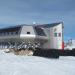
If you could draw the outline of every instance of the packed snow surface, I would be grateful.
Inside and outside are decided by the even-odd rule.
[[[17,55],[17,56],[11,53],[6,53],[2,50],[0,50],[0,75],[75,75],[75,57],[70,56],[62,57],[64,56],[60,57],[59,58],[59,59],[44,58],[43,57],[31,56],[23,56]]]

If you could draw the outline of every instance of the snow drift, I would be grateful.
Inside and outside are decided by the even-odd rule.
[[[19,55],[17,56],[11,53],[4,53],[4,52],[2,49],[0,52],[0,75],[75,75],[75,57],[71,56],[62,57],[64,56],[59,57],[59,59],[44,58],[43,57],[31,56],[21,56]]]

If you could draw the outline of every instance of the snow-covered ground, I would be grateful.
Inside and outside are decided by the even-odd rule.
[[[0,50],[0,75],[75,75],[75,57],[70,56],[62,57],[64,56],[60,57],[59,58],[59,59],[44,58],[43,57],[31,56],[18,56],[20,55],[17,56],[11,53],[4,53],[4,51]]]

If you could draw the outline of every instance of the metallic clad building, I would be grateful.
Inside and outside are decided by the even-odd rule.
[[[61,21],[60,23],[46,24],[40,26],[43,28],[44,28],[44,30],[48,38],[48,40],[44,45],[43,47],[45,48],[52,49],[63,49],[63,23]]]
[[[19,25],[7,28],[0,29],[0,48],[13,48],[14,47],[19,49],[20,48],[26,48],[24,49],[31,47],[34,49],[37,47],[45,48],[50,49],[62,49],[63,35],[63,23],[52,23],[54,24],[49,24],[35,25]]]

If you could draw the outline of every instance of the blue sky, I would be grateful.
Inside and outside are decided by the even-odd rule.
[[[13,25],[11,26],[18,24],[16,25],[21,24],[32,24],[33,20],[34,21],[37,23],[41,23],[39,24],[46,23],[50,23],[59,22],[63,22],[64,24],[64,39],[66,40],[71,38],[75,39],[75,32],[74,34],[75,30],[75,0],[0,0],[0,28],[9,26]]]

